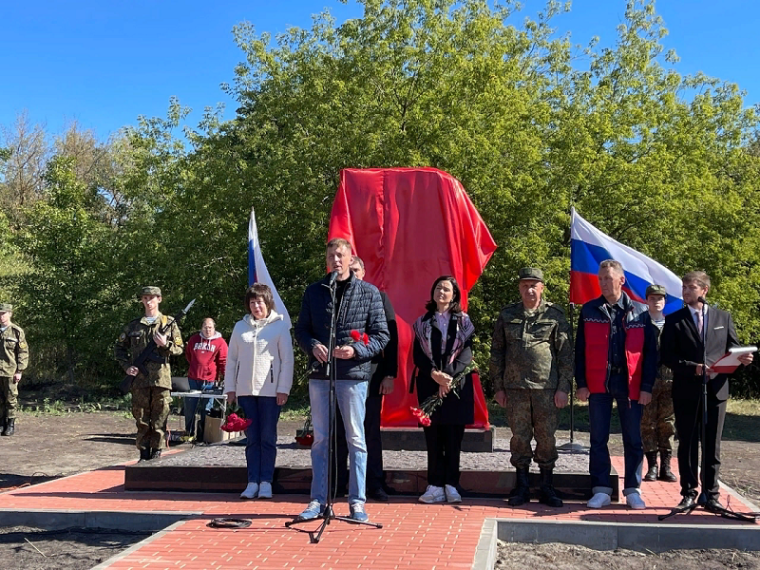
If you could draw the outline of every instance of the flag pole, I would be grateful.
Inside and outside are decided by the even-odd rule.
[[[569,396],[570,418],[570,441],[562,445],[558,446],[558,449],[569,451],[572,453],[583,451],[587,449],[583,444],[575,442],[575,431],[574,402],[575,390],[574,385],[575,383],[571,380]],[[574,349],[574,326],[576,322],[575,315],[575,303],[570,300],[569,307],[569,312],[571,343]],[[569,292],[572,293],[572,285],[573,275],[571,266],[569,278]],[[575,209],[571,206],[571,229],[572,227],[572,221],[575,214]],[[571,253],[573,245],[571,239]]]

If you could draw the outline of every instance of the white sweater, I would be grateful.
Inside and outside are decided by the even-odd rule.
[[[290,331],[281,314],[271,311],[269,317],[257,322],[251,315],[247,315],[235,325],[230,339],[227,362],[225,371],[224,392],[235,392],[237,396],[256,396],[275,397],[277,393],[289,394],[292,386],[294,363],[293,349]]]

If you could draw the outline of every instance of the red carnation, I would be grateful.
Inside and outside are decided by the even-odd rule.
[[[236,432],[245,431],[251,424],[253,420],[239,417],[236,413],[233,412],[228,415],[224,424],[221,428],[223,431],[230,432]]]
[[[411,411],[414,416],[419,418],[423,416],[424,414],[422,410],[418,408],[410,407]]]
[[[354,342],[359,342],[361,338],[361,333],[357,330],[353,330],[349,333]]]
[[[362,335],[361,339],[365,346],[368,345],[369,345],[370,339],[369,341],[369,337],[366,333],[362,333]]]
[[[428,427],[431,425],[431,421],[429,417],[425,416],[424,416],[420,418],[419,421],[423,426]]]

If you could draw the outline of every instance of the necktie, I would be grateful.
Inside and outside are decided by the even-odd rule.
[[[701,311],[697,311],[697,327],[700,338],[702,337],[703,329],[703,316]]]

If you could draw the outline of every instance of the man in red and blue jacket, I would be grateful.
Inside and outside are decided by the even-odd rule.
[[[598,275],[602,296],[583,305],[577,327],[575,370],[578,398],[589,403],[591,449],[589,463],[593,496],[588,503],[589,508],[600,508],[610,504],[612,490],[610,478],[611,464],[608,445],[613,400],[617,402],[623,440],[625,470],[623,494],[629,507],[636,509],[647,508],[640,494],[643,448],[640,429],[643,406],[650,402],[658,364],[657,339],[647,321],[647,305],[631,300],[622,289],[626,279],[622,266],[617,260],[606,260],[601,263]]]

